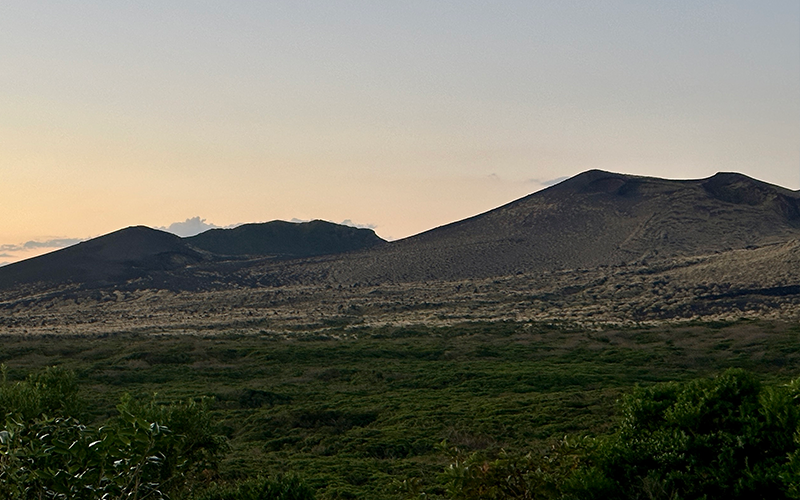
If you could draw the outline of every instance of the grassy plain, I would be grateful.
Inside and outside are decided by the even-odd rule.
[[[194,335],[3,336],[0,342],[0,361],[8,367],[9,378],[20,378],[45,366],[62,365],[77,372],[90,419],[101,420],[111,414],[123,393],[169,401],[209,396],[223,433],[230,439],[231,449],[220,470],[223,478],[232,479],[284,472],[295,472],[318,490],[318,498],[398,498],[397,483],[415,477],[431,495],[438,493],[437,477],[448,459],[437,446],[443,440],[464,450],[525,452],[540,449],[566,434],[602,434],[613,428],[616,399],[634,386],[711,375],[733,366],[752,370],[766,381],[787,380],[800,376],[800,326],[787,323],[742,320],[736,322],[688,323],[623,329],[590,327],[563,323],[470,323],[446,327],[332,328],[324,332],[251,335],[220,334]]]

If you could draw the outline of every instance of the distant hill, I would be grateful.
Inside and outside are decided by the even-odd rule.
[[[451,324],[459,321],[532,320],[637,322],[663,319],[800,318],[800,193],[732,173],[721,173],[707,179],[675,181],[592,170],[485,213],[394,242],[384,242],[371,232],[323,222],[250,224],[229,230],[213,230],[188,239],[143,227],[128,228],[62,250],[0,268],[0,332],[75,333],[142,330],[190,333],[204,330],[240,332],[289,331],[354,324],[363,325]]]
[[[359,229],[322,221],[295,223],[275,221],[261,224],[249,224],[233,229],[214,229],[190,238],[181,238],[172,234],[142,226],[130,227],[53,252],[5,266],[0,269],[0,289],[31,283],[54,284],[76,283],[96,287],[119,284],[135,279],[146,278],[142,286],[193,288],[204,279],[211,279],[218,283],[225,278],[225,274],[245,264],[248,259],[280,258],[287,259],[331,254],[372,247],[385,243],[371,229]],[[236,266],[225,265],[232,258],[239,261]]]
[[[800,238],[800,193],[769,184],[735,173],[720,173],[708,179],[677,181],[592,170],[488,212],[342,259],[323,263],[327,278],[341,282],[391,282],[485,277],[622,264],[682,256],[700,255],[758,246]],[[283,272],[266,266],[261,271],[267,274]],[[319,271],[308,269],[312,276],[322,275]]]
[[[18,284],[35,283],[84,283],[99,286],[121,282],[143,276],[155,271],[166,271],[184,267],[188,264],[197,263],[207,259],[202,253],[190,248],[180,237],[143,226],[136,226],[123,229],[53,252],[5,266],[0,269],[0,288],[7,288]]]
[[[298,258],[341,253],[374,247],[385,242],[371,230],[351,227],[319,220],[304,223],[293,223],[281,221],[243,225],[232,229],[212,229],[184,240],[197,248],[221,255],[240,256],[274,256],[284,258]]]
[[[319,221],[298,224],[279,221],[212,230],[186,239],[144,227],[128,228],[55,252],[0,268],[0,288],[34,282],[90,284],[100,286],[129,282],[132,287],[199,289],[226,287],[275,286],[290,283],[322,284],[389,283],[469,279],[658,262],[668,259],[714,254],[800,239],[800,193],[769,184],[735,173],[721,173],[706,179],[677,181],[592,170],[493,210],[395,242],[386,243],[371,231]]]

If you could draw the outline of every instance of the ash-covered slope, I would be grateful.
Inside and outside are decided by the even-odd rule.
[[[28,283],[71,283],[102,286],[126,283],[133,287],[146,288],[204,289],[231,286],[277,286],[294,283],[321,284],[390,283],[469,279],[657,261],[677,257],[698,256],[800,239],[800,194],[738,174],[721,173],[707,179],[679,181],[626,175],[593,170],[488,212],[388,244],[372,232],[319,221],[302,224],[279,222],[246,225],[232,230],[214,230],[186,239],[144,227],[129,228],[55,252],[0,268],[0,289]]]
[[[249,264],[251,259],[261,262],[274,259],[281,260],[332,254],[373,247],[386,242],[369,229],[361,229],[320,221],[305,223],[274,222],[249,224],[228,230],[212,230],[190,238],[181,238],[172,234],[142,226],[130,227],[57,251],[0,268],[0,290],[20,285],[38,283],[45,286],[71,283],[93,287],[118,285],[138,280],[130,286],[178,289],[203,289],[211,285],[224,287],[233,271]]]
[[[142,226],[136,226],[123,229],[50,253],[22,261],[0,268],[0,288],[7,288],[22,284],[36,283],[51,284],[76,283],[99,286],[122,282],[156,272],[176,269],[205,260],[207,256],[189,247],[179,236]]]
[[[262,256],[273,256],[285,258],[300,258],[321,255],[335,254],[374,247],[385,242],[371,230],[351,227],[320,220],[304,223],[293,223],[281,221],[247,224],[231,229],[213,229],[186,239],[191,246],[222,255],[241,256],[245,255]]]
[[[679,181],[635,176],[593,170],[578,175],[559,184],[483,214],[368,251],[323,263],[327,279],[340,282],[393,282],[499,276],[528,272],[596,267],[680,256],[700,255],[774,243],[800,237],[800,193],[769,184],[736,173],[720,173],[708,179]],[[269,275],[278,271],[267,266],[258,271]],[[302,269],[293,269],[294,276],[302,276]],[[309,273],[322,274],[309,268]]]

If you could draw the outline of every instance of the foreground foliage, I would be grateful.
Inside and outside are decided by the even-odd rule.
[[[785,385],[763,387],[752,374],[737,370],[731,370],[715,378],[695,380],[685,384],[668,383],[649,388],[638,388],[624,399],[619,430],[610,438],[601,442],[594,456],[596,464],[587,474],[595,475],[604,498],[647,498],[656,495],[663,498],[775,499],[796,493],[800,482],[800,450],[800,379]]]
[[[273,478],[259,478],[248,480],[232,486],[216,486],[209,489],[198,496],[196,500],[313,500],[315,496],[314,491],[296,476],[280,476]]]
[[[458,499],[524,499],[547,498],[604,499],[759,499],[800,498],[800,379],[784,385],[764,386],[751,374],[740,370],[729,370],[714,379],[699,379],[684,383],[665,383],[646,388],[638,387],[622,400],[619,428],[611,436],[579,440],[572,444],[566,439],[542,456],[511,457],[505,454],[494,460],[485,460],[477,454],[457,458],[443,474],[449,498]]]
[[[327,332],[250,335],[210,331],[208,336],[127,334],[102,336],[0,337],[0,362],[8,365],[8,381],[0,392],[0,425],[5,425],[6,400],[24,416],[13,421],[26,424],[30,418],[69,418],[92,434],[103,427],[109,432],[123,425],[119,406],[128,392],[128,411],[149,425],[136,431],[146,437],[152,422],[168,429],[153,438],[155,443],[176,440],[182,444],[173,450],[191,449],[182,436],[224,435],[230,448],[214,455],[214,465],[180,470],[156,489],[174,500],[193,498],[210,491],[227,494],[260,477],[277,482],[298,473],[320,500],[358,498],[393,500],[412,495],[441,499],[459,493],[441,473],[456,462],[437,443],[458,448],[458,461],[483,467],[499,460],[520,488],[513,490],[494,489],[495,498],[519,498],[519,490],[547,498],[567,494],[565,479],[574,470],[593,470],[581,480],[622,481],[601,458],[599,437],[619,432],[623,395],[653,389],[658,382],[674,381],[679,385],[741,366],[770,389],[800,375],[800,326],[794,324],[738,321],[660,327],[599,330],[564,324],[508,323],[475,323],[446,327],[365,328],[333,327]],[[188,403],[201,407],[210,428],[189,431],[180,421],[166,421],[159,412]],[[632,481],[646,481],[653,496],[658,488],[653,480],[632,475]],[[151,464],[139,470],[176,470]],[[500,478],[503,466],[490,470]],[[641,484],[630,492],[646,493]],[[540,481],[529,489],[523,481]],[[484,480],[477,470],[474,484]]]
[[[143,405],[126,396],[117,407],[118,415],[98,427],[85,425],[78,419],[77,390],[74,374],[57,368],[51,368],[40,374],[31,375],[24,381],[12,384],[5,380],[0,388],[0,408],[6,419],[0,434],[0,497],[12,499],[158,499],[191,491],[192,487],[213,476],[225,444],[224,439],[214,434],[206,403],[190,401],[168,405],[157,405],[153,400]]]

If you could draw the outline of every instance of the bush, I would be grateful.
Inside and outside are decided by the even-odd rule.
[[[546,454],[536,455],[530,454],[520,457],[501,452],[498,458],[490,460],[477,453],[464,456],[458,448],[449,448],[453,463],[444,471],[441,477],[449,498],[461,500],[485,500],[558,498],[560,494],[560,486],[566,477],[581,464],[582,447],[565,439],[554,445]],[[442,443],[442,447],[446,449],[446,443]],[[416,490],[413,495],[418,496]]]
[[[83,425],[74,415],[77,390],[74,373],[53,368],[12,385],[4,379],[0,391],[0,403],[5,414],[0,432],[0,497],[18,500],[37,499],[84,500],[127,498],[165,499],[171,494],[187,494],[200,482],[213,477],[221,453],[225,447],[224,439],[216,435],[205,403],[191,401],[160,406],[153,401],[141,404],[126,396],[118,406],[119,415],[98,428]]]
[[[233,486],[217,486],[197,496],[194,500],[313,500],[315,496],[312,489],[295,476],[279,476],[272,478],[259,478],[243,482]]]
[[[511,457],[503,454],[496,460],[486,460],[475,454],[465,458],[458,456],[442,476],[449,497],[455,499],[523,499],[546,498],[586,499],[763,499],[800,498],[800,379],[782,386],[763,386],[753,375],[741,370],[729,370],[715,378],[695,380],[684,384],[664,383],[646,388],[637,388],[623,399],[620,409],[621,417],[617,430],[613,435],[580,441],[574,447],[566,441],[542,456]]]
[[[18,420],[29,420],[45,414],[75,417],[79,417],[83,406],[78,394],[78,386],[76,377],[74,373],[61,367],[50,367],[39,373],[29,375],[25,380],[14,383],[8,381],[6,368],[4,364],[0,369],[3,373],[0,382],[0,416],[5,416],[11,414]]]
[[[798,475],[793,467],[798,455],[798,424],[800,420],[800,385],[797,381],[780,387],[764,387],[752,375],[740,370],[730,370],[715,378],[696,380],[683,385],[672,383],[637,389],[622,401],[620,429],[612,436],[599,442],[593,453],[595,468],[593,473],[604,477],[613,484],[616,494],[609,496],[604,492],[604,498],[649,498],[766,499],[786,498],[789,489],[797,487]]]
[[[134,428],[144,423],[165,428],[169,434],[170,439],[162,439],[154,444],[153,452],[162,458],[159,474],[162,480],[191,484],[203,482],[215,478],[219,460],[223,452],[227,450],[227,440],[216,432],[217,423],[213,420],[209,407],[211,402],[207,399],[195,400],[166,404],[160,404],[153,398],[146,401],[137,401],[126,395],[117,407],[119,416],[109,422],[114,428],[127,429]]]

